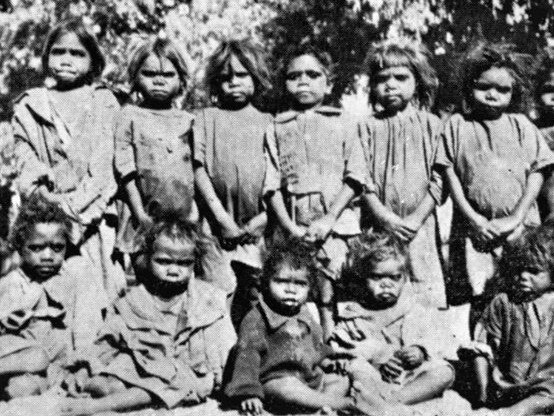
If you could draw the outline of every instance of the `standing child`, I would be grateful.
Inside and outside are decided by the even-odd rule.
[[[221,384],[223,371],[229,352],[236,340],[236,335],[226,308],[226,296],[224,292],[206,282],[195,279],[195,270],[198,266],[199,257],[204,254],[203,239],[192,224],[168,218],[153,224],[148,230],[144,238],[146,261],[145,273],[137,277],[141,284],[132,288],[114,303],[97,343],[99,360],[90,359],[89,365],[93,377],[86,377],[86,369],[79,370],[69,390],[91,394],[92,398],[66,399],[62,404],[61,415],[89,415],[109,411],[123,411],[151,405],[161,405],[167,408],[200,403],[217,391]]]
[[[20,256],[20,266],[0,279],[0,386],[4,399],[38,394],[53,386],[72,351],[85,348],[96,338],[95,320],[88,319],[96,313],[99,317],[100,311],[89,289],[93,283],[86,277],[87,266],[76,256],[64,262],[72,224],[70,219],[60,207],[35,194],[22,205],[13,227],[11,244]]]
[[[311,250],[302,241],[286,240],[273,244],[264,263],[262,279],[262,299],[246,316],[242,322],[231,377],[225,389],[226,396],[245,413],[252,415],[262,414],[264,407],[270,407],[285,413],[314,411],[325,408],[340,410],[362,410],[365,405],[359,393],[351,388],[349,378],[340,375],[323,373],[321,366],[331,351],[324,343],[322,329],[314,320],[305,304],[317,273]]]
[[[316,256],[320,272],[318,277],[319,293],[318,304],[325,336],[329,336],[333,329],[334,293],[334,284],[341,274],[348,250],[348,239],[360,232],[358,215],[350,205],[353,198],[365,190],[367,170],[361,145],[355,133],[355,124],[337,108],[323,106],[323,102],[331,90],[330,55],[304,43],[287,55],[283,65],[284,91],[291,109],[276,116],[275,122],[268,130],[266,141],[266,175],[264,187],[264,194],[279,224],[286,233],[318,244],[320,248]]]
[[[413,286],[421,303],[442,307],[446,304],[443,274],[437,239],[437,223],[435,203],[441,203],[442,182],[440,176],[431,170],[438,143],[440,120],[429,112],[438,84],[438,79],[428,60],[428,53],[423,47],[410,40],[381,41],[368,52],[366,63],[371,89],[371,102],[376,113],[361,126],[362,143],[365,149],[369,165],[369,172],[373,182],[364,198],[369,216],[361,221],[366,225],[389,230],[402,240],[410,243],[409,247]]]
[[[132,92],[137,92],[139,99],[138,105],[127,105],[120,111],[115,130],[115,167],[125,192],[127,203],[123,213],[117,244],[119,251],[130,254],[135,261],[140,243],[137,239],[137,231],[140,226],[149,226],[161,210],[179,211],[183,218],[197,219],[197,213],[194,201],[194,176],[192,164],[191,130],[193,117],[187,112],[174,108],[174,100],[184,90],[188,76],[187,68],[184,58],[174,43],[167,39],[156,38],[145,42],[137,47],[131,57],[128,72]]]
[[[445,124],[434,167],[443,173],[455,205],[450,242],[451,276],[453,286],[457,286],[458,292],[452,292],[451,303],[466,303],[471,299],[474,306],[484,292],[486,283],[495,273],[505,243],[516,238],[527,224],[539,224],[539,216],[535,201],[544,181],[544,175],[554,162],[554,158],[537,128],[522,113],[525,97],[525,84],[522,71],[509,48],[503,45],[482,45],[470,50],[462,66],[464,98],[469,111],[464,114],[455,114]]]
[[[485,311],[476,328],[475,342],[471,348],[459,350],[466,356],[474,355],[479,398],[480,404],[490,408],[500,409],[494,412],[484,411],[486,415],[524,416],[540,414],[550,414],[554,409],[554,283],[552,276],[554,271],[554,230],[552,222],[526,232],[512,246],[508,246],[503,259],[507,266],[505,270],[511,275],[501,277],[508,278],[509,288],[507,292],[497,295]]]
[[[199,112],[194,124],[194,158],[196,165],[195,171],[198,188],[208,209],[206,215],[213,235],[218,237],[231,262],[238,282],[222,282],[227,291],[231,292],[237,287],[231,311],[233,322],[237,326],[256,298],[257,277],[261,268],[261,254],[264,244],[263,236],[267,221],[267,217],[262,199],[262,189],[265,170],[263,151],[264,134],[272,116],[257,109],[260,97],[269,86],[267,70],[261,51],[247,40],[231,40],[223,42],[209,59],[206,77],[206,83],[217,105]]]
[[[535,96],[537,107],[538,117],[535,123],[540,130],[551,149],[554,148],[554,59],[547,54],[540,59],[539,66],[535,76]]]
[[[354,301],[341,304],[338,324],[331,343],[336,343],[356,359],[351,362],[350,369],[355,378],[367,386],[374,396],[372,415],[397,415],[412,414],[407,406],[426,402],[442,396],[444,392],[454,381],[454,369],[443,357],[444,337],[445,332],[436,322],[436,311],[417,303],[409,280],[408,248],[391,232],[375,232],[362,235],[352,249],[353,267],[352,297]],[[432,404],[451,410],[451,414],[459,414],[453,411],[454,402],[450,403],[436,401]],[[421,414],[437,414],[440,407],[426,408],[426,411]]]
[[[48,200],[59,203],[73,221],[71,241],[90,262],[89,273],[97,285],[97,290],[104,298],[104,306],[119,293],[125,284],[123,272],[111,259],[114,247],[115,231],[106,221],[109,205],[117,189],[113,171],[114,145],[112,119],[118,108],[117,100],[108,89],[92,82],[102,73],[105,62],[95,38],[85,27],[81,20],[68,20],[61,23],[50,31],[47,37],[42,57],[43,71],[55,84],[51,87],[34,88],[25,92],[16,104],[13,122],[15,141],[15,155],[19,172],[17,183],[20,190],[25,196],[37,191]]]

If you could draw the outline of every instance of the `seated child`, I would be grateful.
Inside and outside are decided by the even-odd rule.
[[[461,348],[458,354],[474,355],[479,398],[480,403],[489,408],[499,409],[494,412],[487,410],[485,414],[520,416],[543,414],[550,414],[554,409],[554,289],[552,275],[554,268],[554,226],[549,222],[537,228],[528,230],[513,245],[508,247],[503,258],[507,271],[511,274],[511,286],[507,291],[496,296],[485,311],[475,329],[475,343],[469,348]]]
[[[133,287],[113,304],[97,342],[99,362],[88,361],[89,368],[79,370],[74,378],[67,381],[69,392],[89,393],[93,398],[67,398],[62,404],[62,415],[90,415],[105,411],[117,411],[158,404],[170,409],[182,404],[197,404],[205,399],[220,387],[224,367],[229,352],[236,341],[236,335],[226,308],[226,293],[208,283],[195,279],[195,272],[204,248],[203,239],[194,226],[186,222],[169,218],[155,223],[146,232],[144,239],[146,258],[146,273],[138,278],[140,285]],[[90,370],[92,377],[82,377],[85,370]]]
[[[264,265],[262,279],[262,298],[257,306],[246,315],[241,324],[234,365],[229,383],[224,391],[230,401],[240,406],[242,411],[249,414],[261,414],[265,404],[289,413],[327,408],[341,410],[362,410],[365,404],[356,390],[352,389],[348,378],[337,374],[324,374],[321,368],[330,351],[323,341],[322,328],[313,319],[306,305],[307,298],[317,272],[311,251],[306,245],[296,241],[281,241],[272,246]]]
[[[65,361],[73,350],[93,341],[96,335],[93,325],[86,321],[95,302],[89,295],[90,279],[83,275],[83,264],[78,256],[64,262],[71,224],[70,219],[58,205],[49,202],[35,194],[24,202],[12,230],[10,245],[18,252],[20,266],[0,279],[0,388],[5,399],[38,394],[51,387],[60,374]]]
[[[394,235],[384,232],[375,232],[361,235],[352,248],[353,281],[349,291],[356,301],[340,304],[338,323],[330,342],[338,350],[355,357],[348,368],[355,379],[368,387],[373,397],[364,396],[365,400],[372,402],[373,408],[368,414],[383,415],[411,414],[408,406],[427,401],[440,396],[454,381],[454,371],[450,364],[441,358],[438,349],[441,334],[437,330],[437,326],[433,321],[437,311],[425,308],[414,301],[414,294],[408,280],[408,263],[407,248]]]

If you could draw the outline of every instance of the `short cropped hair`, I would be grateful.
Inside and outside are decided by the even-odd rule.
[[[430,63],[430,53],[424,45],[407,38],[401,38],[402,39],[387,40],[376,43],[368,51],[365,61],[365,69],[369,77],[371,89],[370,100],[372,105],[376,105],[376,98],[373,92],[375,83],[376,75],[382,70],[393,67],[406,67],[410,69],[416,81],[416,88],[415,95],[420,106],[427,108],[432,108],[439,84],[438,78],[435,70]]]
[[[48,201],[38,194],[32,194],[29,198],[24,199],[21,207],[13,226],[10,237],[10,244],[13,250],[19,251],[24,245],[27,238],[29,238],[34,226],[38,224],[49,223],[60,224],[63,228],[66,239],[68,242],[72,225],[72,221],[59,205]]]
[[[293,238],[289,238],[276,241],[270,248],[265,256],[262,273],[261,282],[263,291],[267,289],[270,280],[280,271],[282,267],[287,265],[294,270],[307,270],[311,291],[314,287],[315,281],[317,274],[317,269],[314,258],[315,256],[315,247],[301,240]]]
[[[97,38],[87,26],[83,22],[82,18],[71,18],[61,22],[49,31],[43,49],[41,59],[43,72],[48,75],[48,63],[49,57],[52,47],[62,36],[70,33],[74,33],[80,42],[90,55],[91,61],[91,66],[90,71],[86,78],[86,83],[90,84],[101,75],[105,67],[106,63],[104,56],[98,44]]]

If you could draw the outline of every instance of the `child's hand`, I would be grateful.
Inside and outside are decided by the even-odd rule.
[[[403,218],[404,226],[405,227],[410,230],[415,232],[414,237],[422,226],[423,225],[420,219],[413,215],[409,215]]]
[[[422,364],[425,359],[425,353],[421,347],[414,345],[399,349],[394,355],[402,361],[404,368],[411,370],[418,367]]]
[[[11,331],[19,330],[23,325],[27,323],[27,321],[33,317],[33,311],[20,309],[12,312],[7,316],[0,321],[1,326],[8,330],[13,330]]]
[[[469,222],[473,230],[475,236],[480,242],[485,243],[490,241],[499,236],[488,220],[484,216],[478,215],[476,217],[471,219]]]
[[[380,370],[382,376],[385,381],[392,381],[399,377],[402,373],[404,369],[401,360],[397,357],[392,357],[385,363],[381,365]]]
[[[523,223],[522,223],[517,227],[506,237],[506,241],[509,243],[510,243],[518,239],[521,235],[525,229],[525,227]]]
[[[82,395],[84,386],[89,377],[88,370],[85,368],[80,368],[77,372],[69,374],[63,381],[63,385],[67,392],[70,397],[78,397]]]
[[[505,236],[510,234],[517,228],[518,228],[521,223],[517,217],[511,216],[506,217],[494,219],[489,222],[491,228],[497,236]]]
[[[247,233],[242,229],[235,223],[224,226],[222,226],[221,231],[221,236],[220,241],[223,248],[227,250],[231,250],[235,248],[239,244],[241,244]]]
[[[304,236],[306,235],[307,231],[305,227],[294,225],[293,227],[288,230],[291,237],[300,239],[305,237]]]
[[[152,226],[153,221],[152,217],[145,213],[144,213],[140,215],[139,215],[137,219],[139,224],[143,227],[149,227],[151,224]]]
[[[332,215],[326,215],[312,222],[308,228],[304,237],[305,240],[309,242],[323,241],[327,238],[331,231],[336,221]]]
[[[415,226],[409,222],[407,222],[403,219],[396,215],[392,215],[384,224],[385,229],[392,233],[402,241],[407,242],[411,241],[417,233],[419,226]]]
[[[248,415],[261,415],[263,412],[263,404],[261,400],[259,398],[255,397],[256,398],[250,398],[242,401],[241,404],[241,411],[244,413]]]

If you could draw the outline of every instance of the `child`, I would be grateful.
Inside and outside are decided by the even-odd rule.
[[[409,271],[407,247],[392,233],[374,232],[362,235],[352,249],[352,259],[355,280],[350,287],[355,301],[340,304],[339,321],[331,342],[356,358],[351,364],[350,369],[356,379],[364,384],[374,394],[372,415],[392,415],[410,413],[406,406],[424,402],[440,396],[454,381],[454,370],[441,356],[439,343],[443,340],[441,329],[434,321],[436,312],[415,302],[411,286],[408,282]],[[429,411],[422,414],[436,414]]]
[[[89,318],[94,311],[99,314],[90,291],[91,281],[82,273],[87,268],[78,256],[64,262],[72,224],[70,219],[61,208],[37,195],[23,203],[12,230],[11,244],[19,255],[21,266],[0,279],[0,374],[2,394],[4,399],[38,394],[53,385],[67,359],[73,350],[85,348],[87,344],[93,342],[97,334]]]
[[[539,414],[550,414],[554,409],[554,298],[552,274],[554,270],[554,230],[552,222],[539,227],[528,230],[511,246],[506,249],[503,260],[507,264],[506,271],[510,272],[509,280],[511,284],[507,292],[497,295],[485,311],[476,327],[475,343],[471,348],[459,350],[467,356],[474,353],[480,404],[500,410],[495,412],[485,411],[487,415],[525,416]]]
[[[291,240],[274,243],[264,264],[262,279],[262,299],[245,317],[241,324],[234,363],[230,380],[225,389],[226,396],[233,402],[239,405],[242,411],[249,414],[262,414],[264,406],[269,405],[286,413],[295,412],[307,412],[325,408],[341,410],[361,410],[365,404],[356,390],[349,398],[350,384],[348,378],[333,374],[324,374],[320,368],[330,351],[323,341],[322,330],[312,317],[305,303],[317,272],[311,250],[302,242]]]
[[[554,59],[547,55],[541,58],[538,70],[535,75],[535,81],[536,85],[535,92],[535,96],[538,113],[538,117],[535,122],[537,126],[541,131],[550,148],[554,148]]]
[[[198,214],[194,202],[194,177],[192,164],[191,131],[193,117],[185,111],[173,108],[174,100],[185,88],[188,76],[185,60],[175,44],[167,39],[155,38],[138,46],[131,57],[128,72],[132,92],[136,92],[139,97],[139,105],[128,105],[122,108],[117,121],[115,131],[116,144],[115,163],[117,173],[125,190],[127,205],[122,215],[122,223],[118,236],[117,247],[123,253],[135,255],[141,243],[136,239],[138,227],[150,225],[157,213],[163,210],[180,211],[183,216],[195,220]]]
[[[428,111],[432,105],[438,82],[434,69],[430,66],[426,49],[410,40],[400,39],[380,42],[368,52],[366,63],[371,89],[371,103],[377,112],[360,127],[363,143],[369,163],[369,173],[373,183],[364,198],[369,215],[361,220],[366,225],[389,230],[402,240],[410,243],[409,247],[413,285],[419,300],[425,304],[444,308],[446,302],[442,267],[439,255],[435,202],[441,203],[442,182],[439,174],[432,172],[432,165],[438,144],[440,120]]]
[[[484,291],[486,282],[495,274],[504,243],[518,237],[524,225],[540,223],[535,201],[543,183],[545,173],[554,162],[552,154],[538,130],[521,112],[525,97],[525,85],[521,70],[509,48],[503,45],[480,45],[469,52],[462,66],[464,99],[469,110],[466,114],[455,114],[445,124],[434,167],[443,173],[455,205],[450,242],[451,272],[452,283],[458,286],[458,293],[452,293],[451,304],[467,303],[471,299],[474,306]]]
[[[73,390],[91,394],[94,398],[66,399],[62,404],[62,415],[90,415],[106,411],[117,411],[157,404],[170,408],[183,404],[195,404],[204,400],[220,387],[223,370],[229,351],[236,341],[236,336],[226,308],[226,298],[225,293],[205,282],[195,279],[195,267],[203,252],[202,239],[193,225],[169,218],[151,225],[144,239],[147,266],[144,275],[137,276],[141,284],[132,288],[121,298],[115,301],[97,343],[100,362],[89,361],[93,376],[83,381],[81,377],[84,369],[79,371],[77,379],[82,382],[73,384]]]
[[[366,185],[367,169],[360,142],[357,138],[354,130],[355,126],[339,109],[323,106],[324,100],[331,90],[330,56],[307,44],[302,44],[288,55],[284,61],[284,90],[290,106],[290,110],[277,115],[274,123],[268,130],[266,140],[266,176],[264,186],[264,194],[279,224],[286,233],[321,245],[316,257],[320,265],[318,283],[320,292],[318,301],[325,337],[329,337],[333,327],[334,282],[339,279],[348,249],[348,238],[359,233],[359,215],[349,206],[354,196],[362,193]]]
[[[271,116],[258,110],[254,105],[269,86],[267,69],[260,50],[246,40],[229,40],[222,43],[210,58],[205,81],[217,106],[201,110],[194,122],[194,148],[195,171],[198,188],[207,206],[207,218],[213,235],[218,236],[239,280],[231,311],[233,322],[237,326],[255,298],[257,276],[261,267],[261,253],[267,217],[262,199],[262,189],[265,170],[263,151],[264,132],[271,121]],[[236,282],[228,282],[226,290],[233,292]]]
[[[123,271],[111,261],[114,244],[115,229],[107,225],[108,206],[116,190],[113,168],[114,146],[112,120],[118,108],[118,104],[113,94],[106,88],[93,82],[102,72],[105,62],[94,35],[87,30],[80,19],[63,21],[48,33],[42,57],[43,70],[53,83],[52,87],[33,88],[25,92],[16,103],[13,121],[15,141],[15,155],[19,173],[17,184],[24,196],[37,192],[49,200],[60,204],[73,221],[71,242],[91,263],[89,273],[97,285],[97,292],[104,297],[104,307],[125,285]]]

